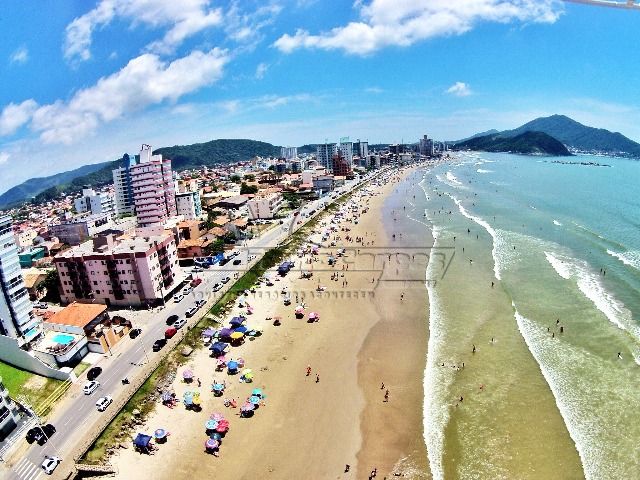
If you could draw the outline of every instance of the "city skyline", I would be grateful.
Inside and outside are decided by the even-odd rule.
[[[333,3],[312,1],[230,2],[191,0],[177,8],[162,0],[135,2],[101,0],[89,4],[11,5],[0,20],[9,40],[0,45],[0,77],[5,87],[0,94],[0,192],[31,177],[48,175],[83,165],[116,159],[126,151],[132,154],[143,140],[159,146],[200,142],[218,138],[246,138],[293,146],[346,136],[375,142],[417,141],[425,131],[434,139],[458,139],[490,128],[509,129],[539,116],[562,113],[588,125],[616,130],[635,140],[640,139],[640,113],[634,105],[639,96],[630,80],[636,75],[632,40],[638,12],[594,7],[549,0],[476,0],[452,6],[443,1],[415,2],[406,5],[384,0]]]

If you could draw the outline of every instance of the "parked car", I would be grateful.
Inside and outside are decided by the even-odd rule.
[[[48,304],[45,302],[38,302],[34,304],[34,307],[38,309],[48,309]]]
[[[167,339],[167,340],[171,338],[177,333],[177,329],[175,326],[179,321],[180,323],[180,320],[178,320],[178,322],[174,323],[174,326],[170,327],[165,331],[165,339]]]
[[[179,294],[174,295],[174,303],[179,303],[184,298],[182,294],[178,293]]]
[[[222,259],[219,263],[220,266],[224,266],[225,265],[229,262],[229,259],[227,258],[223,258],[225,259]]]
[[[89,395],[95,391],[100,385],[100,383],[99,382],[94,380],[95,381],[90,381],[85,383],[83,387],[83,392],[85,395]]]
[[[182,295],[185,296],[192,292],[193,288],[190,286],[185,286],[182,291]]]
[[[241,259],[236,259],[233,261],[233,265],[240,265],[241,263]]]
[[[222,284],[217,283],[212,287],[212,291],[216,292],[220,290],[223,286]]]
[[[202,283],[202,279],[200,278],[195,278],[190,282],[191,286],[195,288],[196,287]]]
[[[42,445],[47,442],[47,437],[41,426],[35,426],[27,431],[26,439],[29,444],[36,442],[40,445]]]
[[[177,330],[183,327],[187,324],[187,320],[183,318],[184,319],[180,319],[174,323],[172,328],[174,328]],[[168,330],[170,330],[169,328]]]
[[[108,395],[107,395],[98,399],[96,403],[97,410],[101,412],[105,411],[106,409],[113,401],[112,397]]]
[[[48,474],[51,475],[59,464],[61,463],[61,459],[59,457],[55,456],[45,456],[45,458],[42,464],[41,465],[42,469]]]
[[[179,318],[179,316],[177,315],[172,315],[168,317],[165,324],[169,326],[176,322]]]
[[[154,352],[158,352],[159,351],[166,345],[167,341],[166,339],[159,339],[155,341],[152,347],[152,351]]]
[[[95,380],[102,372],[102,368],[97,366],[89,369],[87,375],[87,379],[90,381]]]
[[[129,331],[129,337],[132,339],[134,339],[141,334],[142,330],[143,329],[137,328],[135,328]]]
[[[202,299],[196,301],[196,305],[199,309],[200,308],[206,304],[206,301]]]
[[[198,306],[195,306],[191,308],[186,312],[186,317],[189,318],[190,318],[197,313],[198,309],[199,309]],[[186,324],[186,319],[185,322]],[[175,324],[174,325],[175,327]]]
[[[229,278],[228,276],[223,278],[222,277],[221,282],[224,284],[228,283],[230,280],[230,276]]]

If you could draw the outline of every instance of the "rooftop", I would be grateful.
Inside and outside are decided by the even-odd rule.
[[[107,310],[106,304],[84,304],[73,302],[62,310],[53,315],[52,317],[47,320],[48,323],[72,326],[84,328],[88,324],[101,314]]]

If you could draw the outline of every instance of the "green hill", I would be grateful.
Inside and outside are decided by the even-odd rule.
[[[524,133],[511,137],[505,137],[500,134],[493,134],[477,137],[455,144],[453,148],[460,149],[479,150],[493,152],[507,152],[531,155],[570,156],[571,154],[565,146],[558,140],[543,132],[525,131]]]
[[[538,118],[515,129],[501,132],[502,136],[514,137],[527,131],[534,131],[543,132],[555,138],[570,148],[586,151],[595,151],[616,154],[626,154],[631,156],[640,157],[640,145],[619,133],[599,128],[588,127],[564,115],[554,115]]]

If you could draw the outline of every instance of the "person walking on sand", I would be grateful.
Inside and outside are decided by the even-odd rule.
[[[404,293],[401,293],[401,301],[403,301],[404,295]]]
[[[388,402],[389,396],[389,391],[388,388],[385,392],[384,398],[384,402]]]
[[[379,389],[383,390],[385,387],[385,385],[383,381],[381,384],[381,388]]]
[[[310,376],[311,371],[311,367],[309,364],[306,369],[306,375],[307,377]]]
[[[476,346],[474,345],[473,344],[472,353],[475,353],[476,351]]]
[[[197,378],[197,381],[198,387],[201,387],[201,382],[200,378]]]
[[[316,374],[316,383],[319,383],[320,379],[319,374]]]
[[[345,466],[344,474],[345,473],[349,472],[350,468],[350,466],[351,465],[347,464]]]

